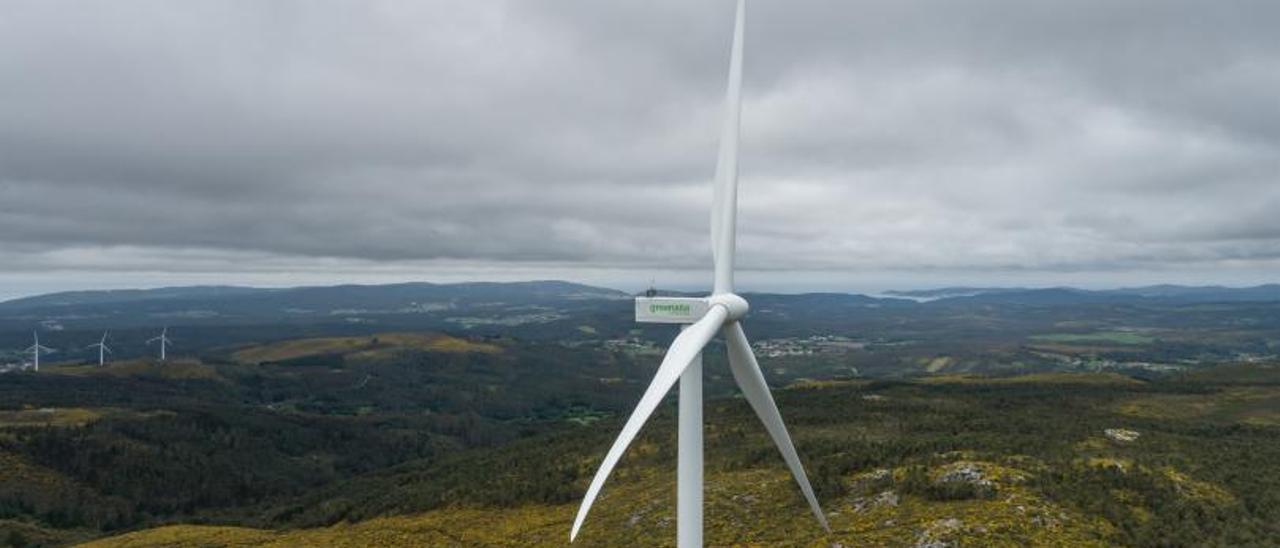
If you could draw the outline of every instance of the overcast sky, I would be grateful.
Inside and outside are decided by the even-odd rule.
[[[377,281],[560,278],[623,287],[709,285],[708,211],[731,34],[732,0],[112,1],[0,0],[0,298],[57,289],[220,283],[281,285]],[[963,284],[1116,286],[1163,282],[1249,284],[1280,279],[1280,1],[950,1],[750,0],[748,12],[739,243],[743,289],[876,291],[884,288]]]

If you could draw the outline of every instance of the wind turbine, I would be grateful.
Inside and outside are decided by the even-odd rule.
[[[39,372],[40,356],[42,352],[49,353],[53,352],[53,349],[44,346],[40,344],[38,336],[38,331],[33,331],[34,344],[25,350],[32,352],[33,358],[33,363],[34,371]]]
[[[167,326],[163,328],[161,335],[145,341],[148,345],[159,340],[160,357],[160,361],[163,362],[166,360],[166,350],[169,345],[171,345],[171,340],[167,338]]]
[[[86,348],[92,348],[97,347],[99,350],[99,358],[98,365],[102,367],[105,363],[105,353],[111,353],[111,351],[105,343],[108,335],[108,331],[105,331],[99,343],[91,344]]]
[[[741,89],[745,0],[738,1],[730,65],[725,116],[722,128],[711,215],[711,237],[714,262],[714,290],[707,298],[675,298],[648,296],[636,298],[636,318],[638,322],[682,324],[682,332],[674,339],[648,388],[605,457],[588,488],[571,529],[570,542],[575,539],[603,485],[623,453],[679,378],[677,501],[677,545],[682,548],[702,546],[703,511],[702,351],[718,331],[725,336],[732,376],[784,458],[812,512],[824,530],[831,532],[740,323],[749,309],[747,301],[733,292]]]

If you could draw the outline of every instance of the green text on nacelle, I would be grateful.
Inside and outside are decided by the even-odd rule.
[[[671,303],[669,304],[650,304],[649,309],[650,313],[657,314],[680,315],[689,315],[691,311],[690,304]]]

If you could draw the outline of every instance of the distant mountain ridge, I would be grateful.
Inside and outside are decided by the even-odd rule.
[[[273,289],[233,286],[175,286],[149,289],[92,290],[59,292],[0,301],[0,307],[8,310],[49,306],[77,306],[93,304],[122,303],[155,300],[236,297],[277,290]]]
[[[405,299],[492,298],[529,297],[554,298],[626,298],[628,294],[616,290],[560,281],[531,281],[527,282],[473,282],[450,284],[438,284],[423,282],[375,285],[304,286],[288,288],[262,288],[235,286],[194,286],[141,289],[62,292],[21,298],[0,302],[0,312],[47,308],[134,304],[152,302],[227,300],[251,299],[286,304],[321,303],[340,306],[378,303],[390,300],[401,304]]]
[[[1192,303],[1215,302],[1261,302],[1280,301],[1280,284],[1267,284],[1249,287],[1164,285],[1158,285],[1102,290],[1089,290],[1067,287],[1033,288],[1011,287],[952,287],[922,290],[888,291],[883,295],[911,299],[919,301],[956,301],[961,300],[991,302],[1033,304],[1062,304],[1098,302],[1115,302],[1150,299],[1155,300]]]
[[[950,287],[916,290],[893,290],[885,291],[883,295],[894,297],[908,298],[914,300],[931,300],[935,299],[972,296],[1016,292],[1023,292],[1031,290],[1027,288],[981,287],[971,287],[960,286],[956,287]]]
[[[581,300],[623,300],[632,295],[619,290],[570,282],[552,280],[520,282],[473,282],[442,284],[421,282],[375,285],[304,286],[288,288],[263,288],[236,286],[193,286],[140,289],[62,292],[21,298],[0,302],[0,315],[32,311],[102,310],[122,307],[148,310],[213,307],[234,310],[266,308],[298,310],[367,309],[396,309],[412,304],[503,302],[529,304]],[[882,304],[983,302],[1044,305],[1155,300],[1169,302],[1263,302],[1280,301],[1280,284],[1266,284],[1249,287],[1157,285],[1105,290],[1088,290],[1069,287],[1032,288],[1014,287],[948,287],[931,289],[887,291],[876,297],[853,293],[810,293],[794,294],[754,293],[752,297],[815,303]],[[660,291],[664,295],[697,296],[696,292]]]
[[[1185,286],[1164,284],[1131,288],[1124,288],[1110,291],[1110,293],[1155,297],[1177,298],[1203,300],[1252,301],[1265,301],[1280,300],[1280,284],[1267,284],[1249,287],[1235,288],[1223,286]]]
[[[0,364],[26,359],[21,350],[31,345],[32,331],[39,331],[43,343],[62,352],[57,359],[97,359],[89,347],[109,331],[116,358],[148,356],[156,349],[143,343],[167,327],[186,355],[282,340],[361,336],[397,332],[436,332],[483,339],[489,337],[573,344],[670,337],[668,326],[635,325],[631,293],[559,280],[506,283],[489,282],[448,284],[414,283],[277,288],[202,286],[134,290],[65,292],[0,302]],[[957,345],[985,337],[1020,343],[1033,334],[1087,336],[1085,325],[1094,325],[1093,332],[1123,325],[1144,329],[1184,330],[1193,325],[1259,331],[1234,349],[1249,355],[1271,355],[1275,330],[1280,328],[1280,284],[1244,288],[1171,286],[1167,285],[1101,290],[1069,288],[988,288],[954,287],[871,296],[851,293],[745,293],[751,305],[753,333],[760,339],[806,338],[818,334],[843,334],[880,342],[916,344],[962,333]],[[700,296],[706,293],[660,291],[668,295]],[[1191,339],[1174,350],[1186,354]],[[1220,352],[1223,347],[1205,346],[1203,352]],[[1165,359],[1154,350],[1147,361]]]

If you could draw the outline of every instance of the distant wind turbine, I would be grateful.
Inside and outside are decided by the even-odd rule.
[[[162,362],[166,361],[166,350],[169,345],[171,345],[171,340],[167,338],[167,325],[160,335],[146,341],[148,345],[159,340],[160,360]]]
[[[111,353],[110,348],[105,343],[109,333],[105,331],[99,343],[91,344],[86,348],[92,348],[97,347],[99,350],[99,358],[98,365],[102,367],[105,363],[105,353]]]
[[[726,338],[730,368],[735,381],[784,458],[812,512],[824,530],[830,530],[741,325],[749,307],[747,301],[733,292],[741,87],[745,1],[738,1],[730,66],[726,115],[722,129],[711,216],[711,235],[715,274],[713,294],[706,298],[673,298],[648,295],[636,298],[636,321],[641,322],[682,324],[683,330],[674,340],[650,384],[606,456],[588,488],[570,532],[570,542],[574,540],[609,474],[673,385],[679,378],[677,501],[677,545],[682,548],[702,546],[703,508],[702,351],[718,331]]]
[[[33,353],[33,363],[34,371],[38,372],[40,364],[40,356],[42,352],[46,353],[50,353],[55,350],[44,346],[39,343],[38,331],[33,331],[34,344],[25,350]]]

